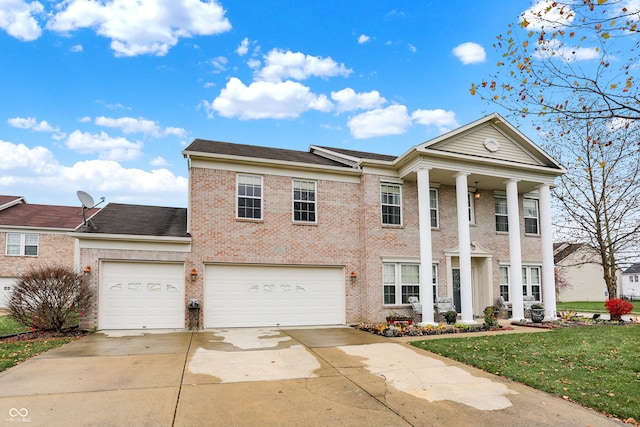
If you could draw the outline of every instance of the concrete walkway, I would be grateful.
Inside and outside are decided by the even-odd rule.
[[[96,333],[32,359],[0,374],[0,425],[59,426],[463,426],[611,426],[621,424],[586,408],[412,347],[401,339],[389,339],[346,327],[332,328],[252,329],[233,329],[198,332],[150,333]]]

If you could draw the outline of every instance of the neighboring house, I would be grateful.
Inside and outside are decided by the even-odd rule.
[[[88,267],[99,297],[96,305],[83,320],[83,326],[101,329],[185,328],[193,321],[193,313],[203,327],[322,325],[380,321],[391,311],[410,312],[409,296],[421,299],[424,323],[434,322],[434,297],[451,296],[463,322],[470,323],[501,297],[512,304],[514,318],[524,318],[523,294],[544,302],[548,316],[555,315],[554,265],[551,232],[550,188],[565,169],[496,113],[394,156],[313,145],[307,152],[195,139],[183,152],[189,167],[189,210],[108,204],[93,220],[94,227],[73,234],[78,240],[78,268]],[[200,310],[186,308],[190,300],[199,300]],[[158,226],[148,230],[148,221]]]
[[[634,300],[640,300],[640,263],[635,263],[622,272],[622,286],[621,295],[626,298]]]
[[[36,267],[46,265],[64,265],[74,267],[74,239],[67,234],[83,223],[82,211],[80,207],[56,206],[51,205],[29,204],[22,196],[0,196],[0,240],[3,249],[0,258],[0,307],[6,307],[8,299],[17,277],[31,267]],[[98,209],[93,209],[89,214],[95,213]]]
[[[571,243],[563,242],[554,244],[554,261],[560,275],[567,285],[558,287],[558,301],[564,302],[581,301],[605,301],[608,297],[608,293],[604,278],[602,265],[598,253],[589,245],[585,243]],[[620,293],[620,279],[618,275],[618,290]]]

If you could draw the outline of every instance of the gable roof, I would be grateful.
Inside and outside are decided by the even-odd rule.
[[[44,228],[61,229],[66,229],[73,230],[83,223],[82,210],[80,207],[58,206],[53,205],[29,204],[25,202],[13,205],[0,211],[0,226]],[[87,212],[88,216],[100,210],[98,209],[93,209]]]
[[[209,154],[215,157],[220,157],[239,160],[242,158],[265,159],[295,163],[303,163],[317,165],[350,168],[345,164],[329,158],[317,155],[312,152],[249,145],[198,139],[196,139],[182,152],[185,157],[196,154]]]
[[[16,196],[0,195],[0,211],[19,203],[26,203],[26,200],[21,196]]]
[[[640,273],[640,263],[635,263],[633,264],[625,270],[624,269],[623,274],[635,274]]]
[[[180,208],[110,203],[91,218],[89,225],[77,229],[81,233],[130,235],[141,236],[187,237],[187,208]]]
[[[570,243],[564,242],[562,243],[554,243],[553,247],[554,251],[554,263],[558,263],[577,251],[581,248],[587,244],[585,243]]]

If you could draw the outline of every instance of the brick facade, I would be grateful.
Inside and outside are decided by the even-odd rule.
[[[0,232],[0,243],[1,247],[0,262],[0,277],[16,277],[30,268],[35,267],[41,267],[47,265],[63,265],[69,267],[74,267],[74,239],[65,232],[54,232],[43,230],[15,230],[16,233],[38,234],[39,238],[37,256],[24,256],[6,255],[6,240],[7,232]]]

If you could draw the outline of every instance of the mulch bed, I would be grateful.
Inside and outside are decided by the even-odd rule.
[[[55,338],[79,338],[88,334],[90,332],[77,329],[76,327],[61,331],[46,331],[40,330],[32,331],[0,337],[0,342],[18,342],[50,339]]]

